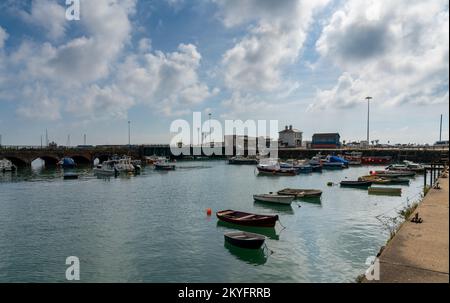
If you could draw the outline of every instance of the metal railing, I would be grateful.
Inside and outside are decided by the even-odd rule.
[[[442,171],[447,167],[447,163],[433,163],[424,168],[424,189],[433,187],[437,182],[440,177]]]

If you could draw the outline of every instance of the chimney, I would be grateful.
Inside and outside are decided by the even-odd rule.
[[[292,130],[292,125],[291,126],[290,124],[289,129]]]
[[[286,130],[288,130],[288,126],[286,124],[285,129]]]

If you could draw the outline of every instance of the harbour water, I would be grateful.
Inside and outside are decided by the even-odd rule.
[[[80,180],[64,181],[60,170],[20,171],[16,174],[0,174],[0,282],[65,282],[66,261],[67,256],[77,256],[80,260],[81,282],[352,282],[367,269],[366,258],[376,255],[389,236],[389,231],[376,216],[395,217],[399,209],[420,198],[423,182],[421,175],[412,180],[410,186],[402,186],[402,197],[368,195],[367,190],[326,186],[328,182],[337,183],[346,178],[352,180],[376,168],[366,166],[291,177],[264,177],[255,175],[254,166],[232,166],[223,161],[204,161],[200,162],[179,162],[177,171],[161,172],[145,167],[140,175],[98,180],[89,168],[79,170]],[[250,252],[224,245],[223,233],[234,230],[232,226],[219,224],[215,216],[207,217],[206,208],[214,210],[233,209],[253,212],[278,214],[284,229],[278,223],[275,232],[266,232],[268,252]],[[312,188],[324,190],[321,202],[300,201],[286,207],[255,203],[252,194],[279,190],[286,187],[297,188]]]

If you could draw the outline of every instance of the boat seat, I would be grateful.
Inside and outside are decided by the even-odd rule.
[[[257,215],[255,215],[251,214],[253,215],[249,215],[242,217],[236,219],[238,220],[244,220],[249,219],[256,216]]]
[[[225,212],[221,212],[220,215],[227,215],[235,212],[233,211],[227,211]]]

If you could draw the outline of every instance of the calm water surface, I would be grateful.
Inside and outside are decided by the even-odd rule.
[[[78,256],[81,263],[81,282],[351,282],[368,267],[364,264],[368,257],[375,255],[388,238],[388,229],[375,217],[381,214],[394,217],[397,211],[410,201],[419,199],[422,187],[423,177],[414,178],[409,186],[403,186],[402,197],[369,196],[365,190],[328,187],[327,182],[339,182],[345,178],[354,179],[369,172],[373,167],[360,167],[293,177],[263,177],[254,175],[255,166],[230,166],[223,161],[179,162],[180,169],[172,172],[157,172],[148,167],[138,176],[114,178],[107,180],[95,178],[89,169],[82,169],[80,180],[64,181],[60,170],[22,171],[14,175],[0,173],[0,282],[54,282],[65,281],[65,261],[68,256]],[[224,245],[223,233],[234,230],[232,226],[219,224],[216,217],[206,217],[205,208],[216,210],[233,209],[253,212],[278,214],[285,230],[278,223],[275,231],[253,230],[268,235],[267,246],[274,253],[250,252]],[[295,202],[290,208],[256,203],[252,199],[253,194],[279,190],[286,187],[323,189],[321,203]]]

